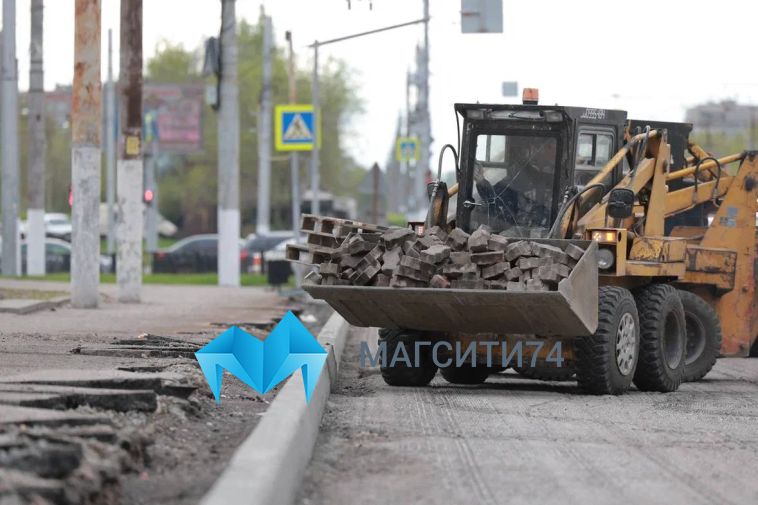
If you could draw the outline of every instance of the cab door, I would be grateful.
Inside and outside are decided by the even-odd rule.
[[[612,128],[580,125],[578,130],[573,183],[581,191],[597,174],[607,163],[616,152],[617,148],[616,131]],[[606,183],[606,189],[610,189],[607,183],[616,184],[619,175],[614,173],[613,180]]]

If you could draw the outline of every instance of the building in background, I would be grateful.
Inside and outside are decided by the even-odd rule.
[[[754,105],[740,104],[733,100],[725,100],[717,103],[708,103],[695,106],[687,110],[685,116],[685,121],[693,124],[693,138],[707,150],[722,155],[746,149],[754,149],[758,144],[758,106]]]

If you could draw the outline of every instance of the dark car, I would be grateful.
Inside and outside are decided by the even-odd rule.
[[[70,272],[71,262],[71,244],[67,241],[51,237],[46,237],[45,242],[45,257],[46,263],[45,267],[46,273]],[[100,257],[100,273],[109,273],[113,271],[111,258],[102,254]],[[21,243],[21,261],[22,275],[27,275],[27,241]]]
[[[295,233],[291,230],[279,230],[261,234],[252,234],[248,236],[244,246],[250,257],[251,272],[258,273],[263,271],[265,263],[265,253],[269,252],[284,242],[295,238]]]
[[[202,234],[187,237],[177,242],[168,248],[155,252],[153,256],[153,273],[193,273],[216,272],[218,260],[218,234]],[[244,242],[239,240],[241,272],[247,272],[250,267],[249,253],[244,247]]]

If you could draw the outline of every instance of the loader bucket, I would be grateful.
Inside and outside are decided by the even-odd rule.
[[[592,241],[531,239],[535,242],[545,243],[563,248],[571,242],[587,250],[567,278],[559,283],[557,291],[539,292],[514,292],[494,290],[371,287],[304,285],[304,289],[315,298],[324,300],[352,325],[360,327],[375,327],[461,333],[529,334],[544,336],[585,336],[593,334],[598,324],[598,272],[596,256],[597,244]]]

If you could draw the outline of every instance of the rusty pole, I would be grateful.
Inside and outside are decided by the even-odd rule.
[[[20,274],[20,249],[18,229],[19,195],[18,127],[18,82],[15,35],[16,12],[15,8],[16,0],[3,0],[2,67],[2,109],[0,119],[2,134],[2,148],[1,152],[2,168],[2,236],[1,266],[2,274],[14,276]]]
[[[142,113],[142,0],[121,0],[120,53],[121,140],[117,172],[117,200],[118,214],[117,241],[117,267],[118,301],[125,303],[139,303],[141,295],[142,274],[143,206],[142,190],[143,186]]]
[[[46,150],[43,52],[43,0],[32,0],[31,5],[30,67],[29,102],[29,148],[27,182],[28,205],[27,216],[27,275],[45,275],[46,264],[45,255],[45,225],[44,220],[45,208],[45,166]]]
[[[99,239],[99,219],[101,152],[101,95],[100,62],[101,53],[100,36],[101,0],[75,0],[75,33],[74,72],[71,113],[72,123],[72,188],[73,194],[72,217],[71,290],[72,306],[79,308],[96,308],[98,303],[99,265],[100,244]]]

